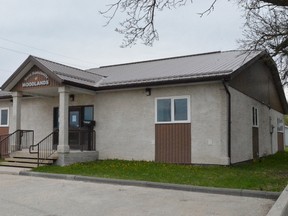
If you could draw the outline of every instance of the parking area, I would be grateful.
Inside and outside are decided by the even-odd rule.
[[[220,215],[223,216],[250,216],[265,216],[274,203],[274,200],[213,194],[161,189],[94,183],[84,182],[23,176],[14,175],[0,174],[0,200],[1,216],[27,216],[68,216],[108,215],[124,216],[130,215],[173,216],[177,215],[216,216]]]

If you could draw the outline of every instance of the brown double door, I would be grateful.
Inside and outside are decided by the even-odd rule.
[[[259,157],[259,128],[257,127],[252,127],[252,137],[253,153],[253,159],[258,159]]]
[[[284,150],[284,133],[280,132],[277,132],[277,136],[278,146],[278,151],[279,151],[283,152]]]

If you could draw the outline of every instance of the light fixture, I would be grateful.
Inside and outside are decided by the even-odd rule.
[[[75,100],[75,98],[74,94],[70,94],[72,95],[69,95],[69,99],[71,102]]]
[[[151,94],[151,88],[146,88],[145,91],[146,96],[150,96]]]

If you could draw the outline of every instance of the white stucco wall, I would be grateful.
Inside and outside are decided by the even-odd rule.
[[[24,98],[22,99],[21,110],[21,129],[24,130],[34,130],[34,139],[35,137],[34,143],[36,144],[37,143],[53,131],[53,107],[58,106],[58,97],[37,97],[33,98]]]
[[[141,90],[135,90],[100,93],[96,95],[95,104],[96,135],[96,148],[99,153],[99,159],[116,159],[154,160],[155,145],[154,122],[154,99],[150,96],[146,96],[144,90],[140,89]]]
[[[98,149],[100,159],[112,158],[142,160],[155,160],[155,98],[159,97],[182,96],[190,96],[191,117],[192,153],[192,163],[211,164],[228,164],[227,151],[227,96],[224,88],[221,83],[215,83],[203,84],[197,84],[197,85],[170,87],[152,88],[152,93],[150,97],[145,95],[144,89],[109,92],[97,94],[95,102],[95,108],[97,151]]]
[[[271,123],[274,129],[273,128],[272,141],[272,146],[270,141],[270,150],[271,148],[270,155],[272,150],[272,154],[273,154],[279,151],[278,146],[278,139],[277,132],[278,134],[277,127],[277,119],[283,119],[284,135],[283,138],[285,137],[285,130],[284,119],[284,115],[281,113],[277,111],[271,109],[270,112],[271,119]],[[284,141],[283,140],[285,146],[285,139]],[[271,141],[271,136],[270,139]]]
[[[227,94],[222,83],[213,83],[215,84],[195,85],[191,87],[191,101],[192,145],[192,163],[201,164],[221,164],[225,165],[229,163],[228,152],[228,136],[227,131],[228,125],[227,121],[228,117],[227,113],[228,103]]]
[[[70,106],[85,105],[94,105],[94,118],[96,122],[96,148],[99,153],[99,159],[106,159],[148,160],[152,161],[155,160],[155,98],[161,97],[186,96],[190,96],[191,133],[192,153],[192,163],[199,164],[228,164],[227,129],[227,94],[222,83],[212,82],[189,85],[162,87],[153,87],[151,96],[145,96],[145,89],[121,90],[115,91],[99,92],[94,95],[83,94],[75,95],[75,101],[69,103]],[[35,144],[53,131],[53,108],[59,106],[59,96],[53,97],[45,97],[23,98],[21,109],[21,129],[35,130]],[[6,106],[5,103],[0,102],[1,106]]]
[[[231,112],[231,119],[232,123],[231,130],[231,134],[232,138],[231,143],[231,162],[234,163],[245,161],[253,159],[252,132],[252,107],[258,108],[259,135],[259,156],[261,157],[267,155],[272,154],[278,151],[277,136],[277,118],[283,118],[283,114],[282,114],[255,100],[232,88],[229,88],[231,95],[232,100],[231,103],[232,108]],[[271,125],[270,122],[275,126],[274,130],[271,137],[270,129]]]

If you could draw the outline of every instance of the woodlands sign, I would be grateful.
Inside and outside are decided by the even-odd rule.
[[[32,72],[25,77],[22,83],[22,87],[24,88],[33,87],[43,86],[47,86],[51,83],[49,81],[49,77],[44,73],[39,71],[36,71]]]

